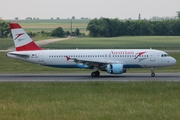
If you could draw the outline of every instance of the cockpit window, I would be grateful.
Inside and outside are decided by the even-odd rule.
[[[169,57],[169,55],[167,54],[162,54],[161,57]]]

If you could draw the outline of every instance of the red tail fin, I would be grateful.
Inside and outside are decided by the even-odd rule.
[[[35,43],[29,36],[22,28],[18,23],[10,23],[10,26],[13,37],[14,42],[16,49],[16,51],[22,51],[37,50],[42,50],[42,48],[38,47]]]

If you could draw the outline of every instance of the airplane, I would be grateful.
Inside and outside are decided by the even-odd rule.
[[[110,74],[121,74],[126,73],[127,69],[132,68],[151,68],[151,76],[155,78],[155,75],[154,68],[165,67],[173,65],[177,62],[176,61],[173,57],[169,56],[166,52],[158,50],[151,49],[73,49],[67,50],[63,49],[57,50],[45,50],[36,45],[36,44],[28,35],[21,26],[17,23],[10,23],[10,26],[15,46],[16,50],[17,51],[9,52],[8,51],[7,56],[13,58],[33,63],[45,66],[55,67],[62,68],[78,68],[91,69],[93,70],[91,74],[92,77],[96,77],[100,76],[100,72],[98,71],[105,71]]]

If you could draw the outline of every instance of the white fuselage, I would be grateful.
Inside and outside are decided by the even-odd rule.
[[[47,66],[63,68],[90,68],[90,66],[88,66],[88,61],[94,62],[93,61],[105,64],[123,64],[124,69],[125,68],[148,68],[155,67],[153,68],[159,67],[163,67],[170,66],[176,63],[176,60],[172,57],[168,56],[165,52],[159,50],[147,49],[116,49],[96,50],[97,49],[91,50],[84,49],[78,50],[36,50],[32,51],[8,52],[7,56],[18,59],[30,62]],[[67,56],[71,58],[75,58],[80,61],[82,60],[87,62],[76,62],[72,60],[67,60]],[[16,54],[21,54],[29,56],[27,57],[23,57]]]
[[[10,23],[10,26],[15,46],[16,50],[17,51],[7,53],[7,56],[10,57],[26,61],[37,64],[54,67],[65,68],[82,68],[93,69],[93,72],[91,74],[92,77],[96,77],[100,75],[100,74],[99,70],[103,71],[107,71],[110,74],[120,74],[125,73],[127,68],[151,68],[151,76],[154,78],[155,74],[153,69],[157,67],[164,67],[173,65],[177,62],[176,61],[173,57],[171,57],[166,53],[162,51],[158,50],[146,49],[121,49],[91,50],[77,50],[79,49],[73,50],[43,50],[38,46],[36,44],[28,35],[22,28],[18,23]]]

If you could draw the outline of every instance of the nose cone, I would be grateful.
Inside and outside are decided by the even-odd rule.
[[[172,65],[176,64],[176,59],[172,57],[170,61],[171,66]]]

